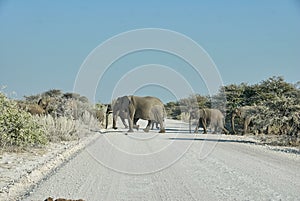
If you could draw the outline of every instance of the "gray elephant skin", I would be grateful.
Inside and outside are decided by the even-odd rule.
[[[231,122],[233,133],[237,134],[236,133],[234,121],[235,117],[240,117],[238,118],[242,119],[243,125],[243,134],[245,134],[248,132],[249,128],[249,126],[252,121],[255,117],[263,108],[260,106],[241,106],[243,107],[235,108],[232,113]]]
[[[116,124],[117,118],[121,111],[126,114],[128,114],[129,128],[129,132],[133,132],[133,128],[136,127],[136,123],[139,119],[148,120],[148,124],[144,131],[149,132],[152,121],[157,122],[161,125],[159,133],[165,133],[164,120],[166,114],[164,106],[161,100],[155,97],[149,96],[144,97],[134,96],[124,96],[117,98],[113,106],[113,128],[117,130]]]
[[[200,126],[201,127],[204,129],[204,134],[208,133],[207,132],[207,127],[209,126],[214,129],[214,132],[212,133],[217,133],[219,129],[223,131],[224,133],[228,134],[228,130],[224,127],[225,120],[224,116],[220,110],[216,109],[203,108],[205,109],[199,109],[199,120],[194,132],[197,133]]]

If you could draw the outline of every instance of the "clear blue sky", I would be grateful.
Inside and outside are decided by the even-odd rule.
[[[8,92],[15,91],[19,96],[36,94],[51,89],[61,89],[65,91],[72,91],[75,79],[79,69],[84,60],[91,51],[101,43],[117,34],[134,29],[147,28],[158,28],[169,29],[184,34],[194,40],[206,50],[218,67],[224,84],[245,82],[250,84],[257,83],[272,76],[283,76],[286,81],[294,83],[300,80],[300,2],[296,0],[255,0],[241,1],[235,0],[197,1],[164,1],[160,0],[144,1],[92,1],[26,0],[0,0],[0,85],[6,85]],[[97,94],[96,99],[107,103],[108,98]],[[111,78],[111,82],[117,81]],[[199,89],[199,93],[205,93]]]

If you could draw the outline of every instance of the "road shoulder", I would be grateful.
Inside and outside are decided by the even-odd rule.
[[[93,132],[89,131],[84,137],[76,141],[70,141],[58,143],[52,143],[48,144],[45,148],[41,149],[33,149],[27,152],[21,153],[3,153],[0,157],[0,200],[17,200],[17,198],[23,195],[31,189],[36,185],[48,175],[55,171],[55,170],[73,157],[78,153],[86,146],[100,136],[100,132]]]

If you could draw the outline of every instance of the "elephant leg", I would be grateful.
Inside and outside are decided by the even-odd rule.
[[[158,128],[158,123],[160,124],[160,129],[159,133],[165,133],[166,132],[165,129],[164,124],[164,120],[163,119],[159,121],[160,122],[156,123]]]
[[[144,130],[144,132],[149,132],[152,122],[151,120],[148,120],[148,123],[146,128],[142,130]]]
[[[243,134],[246,134],[248,130],[248,127],[250,123],[250,120],[249,119],[245,119],[244,123],[244,127]]]
[[[121,120],[123,124],[125,127],[126,128],[128,128],[128,126],[124,118],[121,117]]]
[[[138,122],[139,118],[134,118],[133,127],[138,130],[139,130],[139,125],[137,125],[137,120]]]
[[[129,123],[129,128],[128,132],[135,132],[133,131],[134,121],[134,112],[132,112],[129,117],[128,119]]]
[[[237,134],[236,133],[234,122],[234,118],[236,117],[232,116],[231,121],[231,125],[233,134]]]
[[[217,134],[218,130],[218,126],[216,125],[212,128],[214,128],[213,134]]]
[[[198,133],[198,131],[200,124],[200,118],[195,128],[194,133]]]
[[[106,119],[106,123],[105,128],[107,129],[108,128],[108,124],[109,116],[111,113],[113,116],[113,112],[111,106],[112,105],[108,105],[106,112],[106,117],[105,115]]]
[[[158,123],[159,124],[158,122],[152,122],[151,126],[151,130],[154,130],[154,126],[155,124],[155,128],[158,129],[159,129]]]
[[[222,130],[225,134],[229,134],[229,132],[223,125]]]
[[[108,114],[106,114],[106,122],[105,129],[109,128],[108,127],[108,117],[109,119]]]
[[[159,123],[158,122],[154,123],[156,124],[156,129],[159,129],[159,125],[158,127]]]
[[[218,125],[218,122],[212,122],[211,120],[211,126],[213,130],[212,134],[213,132],[213,134],[217,134],[219,130],[218,127],[219,129]]]
[[[204,134],[207,134],[207,129],[206,120],[204,119],[202,119],[202,125],[204,130]]]
[[[117,117],[117,115],[113,114],[113,129],[118,129],[116,125]]]
[[[221,132],[225,133],[226,134],[230,133],[229,132],[224,126],[225,123],[224,119],[220,119],[218,122],[218,127],[220,128]]]

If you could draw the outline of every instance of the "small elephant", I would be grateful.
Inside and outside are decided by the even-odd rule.
[[[161,126],[160,127],[160,133],[164,133],[165,132],[164,123],[164,119],[166,115],[165,109],[163,104],[161,100],[155,97],[148,96],[144,97],[134,96],[122,96],[124,97],[119,97],[116,101],[113,107],[113,128],[117,129],[116,128],[116,123],[117,117],[121,111],[122,112],[128,114],[129,126],[129,131],[127,132],[133,132],[133,128],[136,127],[136,123],[139,119],[148,120],[148,124],[146,128],[144,130],[145,132],[149,132],[151,124],[154,121],[158,122]]]
[[[197,133],[199,128],[199,127],[203,127],[205,135],[207,132],[207,126],[212,126],[210,127],[214,128],[214,132],[212,133],[216,133],[220,128],[225,134],[228,134],[229,133],[227,129],[224,126],[225,120],[224,116],[219,109],[210,109],[206,108],[204,109],[200,109],[199,112],[199,120],[194,132],[195,133]]]
[[[39,115],[39,116],[47,114],[47,110],[46,110],[48,103],[49,102],[46,102],[42,99],[38,99],[40,100],[36,103],[29,103],[20,101],[18,102],[18,106],[19,108],[28,112],[32,115]]]
[[[37,115],[42,116],[40,115],[45,115],[46,113],[44,108],[37,104],[30,104],[26,105],[26,111],[28,112],[32,115]]]
[[[154,130],[154,124],[157,130],[158,128],[159,130],[159,123],[154,121],[152,121],[151,126],[151,130]]]
[[[234,122],[234,120],[236,116],[242,119],[243,123],[243,134],[246,134],[248,131],[249,125],[251,122],[259,112],[261,108],[260,106],[241,106],[243,107],[236,108],[233,110],[231,118],[231,122],[233,133],[235,133],[236,134]]]
[[[104,106],[107,106],[106,113],[106,123],[105,127],[107,130],[108,126],[108,122],[109,120],[108,119],[110,114],[112,114],[113,110],[112,112],[112,108],[111,104],[108,104]]]

